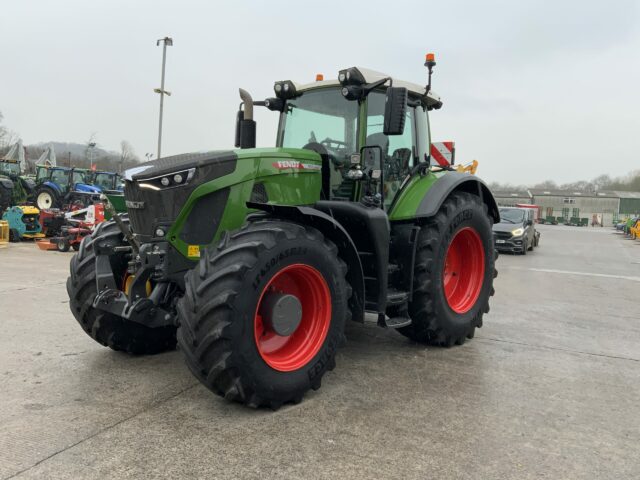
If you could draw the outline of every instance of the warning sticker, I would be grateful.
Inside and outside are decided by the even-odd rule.
[[[200,246],[198,245],[188,245],[188,257],[200,257]]]

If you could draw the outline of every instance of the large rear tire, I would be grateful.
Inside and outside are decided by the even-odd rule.
[[[67,280],[67,290],[70,300],[70,307],[74,316],[85,332],[97,342],[114,350],[121,351],[136,355],[153,354],[175,349],[176,343],[176,328],[172,326],[150,328],[146,326],[94,308],[93,301],[96,295],[96,281],[94,244],[98,243],[108,245],[124,245],[123,235],[113,220],[101,224],[91,235],[83,239],[79,251],[73,256],[70,266],[70,275]],[[123,279],[126,274],[127,260],[123,253],[111,256],[110,261],[115,276]],[[128,226],[128,221],[125,216],[124,221]]]
[[[37,207],[41,210],[47,209],[58,208],[60,207],[60,199],[58,194],[51,188],[46,186],[42,186],[36,190],[35,198]]]
[[[319,389],[324,373],[334,368],[336,349],[343,340],[345,322],[350,314],[348,307],[351,289],[346,280],[347,266],[338,256],[337,247],[314,228],[280,220],[258,220],[250,223],[224,239],[217,248],[210,248],[202,257],[198,266],[186,275],[186,293],[178,304],[178,344],[191,371],[207,388],[229,400],[240,402],[252,407],[267,406],[275,409],[288,402],[299,402],[310,388]]]
[[[413,324],[398,330],[404,335],[418,342],[432,345],[447,346],[464,343],[465,339],[474,337],[475,329],[482,326],[483,315],[489,312],[489,298],[494,294],[493,280],[496,275],[492,227],[492,220],[480,198],[465,192],[455,192],[445,201],[436,215],[427,221],[420,230],[415,261],[413,299],[409,305],[409,314]]]

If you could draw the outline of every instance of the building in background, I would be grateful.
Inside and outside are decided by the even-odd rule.
[[[518,204],[533,204],[533,197],[530,191],[526,190],[520,190],[516,191],[493,191],[494,196],[499,206],[514,207]]]
[[[619,207],[620,197],[613,191],[584,192],[568,190],[544,190],[532,189],[535,204],[539,205],[542,218],[551,216],[562,217],[567,221],[572,218],[587,218],[589,224],[610,225],[619,218]]]
[[[614,193],[618,195],[620,199],[619,211],[619,215],[623,217],[640,214],[640,192],[615,191]]]
[[[640,214],[640,192],[612,191],[605,191],[589,192],[569,190],[558,190],[533,189],[529,190],[507,191],[494,191],[494,196],[499,206],[515,206],[525,204],[538,205],[538,217],[545,218],[550,217],[563,218],[567,221],[573,218],[588,219],[588,224],[595,224],[610,226],[619,219],[632,215]]]

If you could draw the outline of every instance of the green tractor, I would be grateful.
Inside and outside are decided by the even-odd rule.
[[[357,67],[340,70],[338,78],[299,85],[291,81],[275,82],[275,98],[254,102],[246,91],[240,90],[242,102],[236,123],[236,149],[161,158],[125,171],[125,196],[128,213],[101,224],[72,259],[67,286],[72,313],[86,333],[104,346],[134,354],[152,354],[174,349],[177,342],[192,373],[215,394],[251,406],[277,408],[287,402],[299,402],[309,389],[319,389],[323,375],[335,367],[336,351],[344,341],[347,321],[368,322],[394,329],[415,342],[450,347],[473,337],[488,310],[496,273],[491,223],[499,220],[498,206],[486,185],[476,177],[443,168],[430,168],[428,112],[443,105],[430,88],[433,59],[428,57],[429,82],[426,88]],[[255,148],[256,125],[252,110],[260,105],[280,115],[275,148]]]
[[[18,160],[4,158],[0,160],[0,216],[8,207],[25,203],[34,192],[35,184],[33,180],[24,176],[21,170],[21,166]]]

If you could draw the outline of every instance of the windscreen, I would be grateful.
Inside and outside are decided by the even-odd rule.
[[[510,223],[522,223],[524,220],[524,211],[519,209],[504,209],[503,207],[500,211],[501,222]]]

